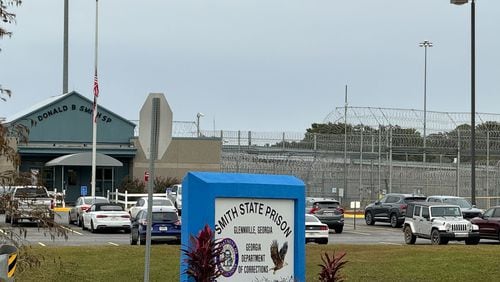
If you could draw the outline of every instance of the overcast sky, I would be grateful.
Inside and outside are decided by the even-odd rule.
[[[344,87],[348,84],[349,106],[423,109],[424,49],[417,44],[426,39],[435,43],[428,51],[427,109],[434,111],[470,112],[470,5],[452,6],[448,0],[171,0],[99,0],[99,75],[100,91],[99,104],[128,119],[135,120],[149,92],[164,92],[176,121],[195,121],[197,112],[205,113],[200,123],[202,129],[303,132],[313,123],[323,121],[334,108],[344,106]],[[10,10],[17,13],[17,24],[8,26],[15,34],[0,41],[0,83],[13,91],[14,95],[8,102],[0,104],[0,116],[9,116],[49,97],[62,93],[63,21],[63,0],[27,0],[21,7]],[[500,0],[476,0],[476,111],[481,112],[500,113]],[[70,1],[69,88],[91,99],[94,61],[95,0],[78,1]]]

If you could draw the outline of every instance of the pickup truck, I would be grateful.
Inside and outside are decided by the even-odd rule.
[[[20,220],[24,220],[44,222],[51,222],[54,218],[53,208],[54,206],[54,200],[49,195],[46,188],[42,186],[14,186],[10,191],[5,211],[5,223],[17,224]]]

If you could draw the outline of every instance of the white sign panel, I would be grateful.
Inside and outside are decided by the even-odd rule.
[[[360,202],[358,201],[351,201],[350,204],[350,208],[354,208],[359,209],[360,207]]]
[[[217,281],[292,281],[294,270],[294,201],[282,199],[221,198],[217,198],[215,202],[215,238],[222,240],[223,254],[218,264],[222,274]]]

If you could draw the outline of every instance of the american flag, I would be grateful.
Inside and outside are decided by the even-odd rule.
[[[98,83],[97,70],[95,72],[93,88],[94,94],[93,108],[94,116],[95,117],[93,121],[96,122],[97,120],[97,113],[95,113],[97,102],[97,98],[99,95],[99,87]]]
[[[94,82],[93,91],[94,89],[94,96],[97,97],[99,96],[99,89],[98,82],[97,71],[95,71]]]

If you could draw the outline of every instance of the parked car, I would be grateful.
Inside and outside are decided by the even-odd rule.
[[[478,226],[463,218],[462,213],[459,206],[449,204],[425,202],[415,202],[408,204],[403,230],[405,243],[410,244],[414,244],[417,238],[421,238],[430,239],[432,245],[438,245],[447,244],[450,240],[463,241],[468,245],[475,245],[479,243],[479,228]]]
[[[408,204],[412,202],[419,201],[424,201],[427,199],[425,196],[410,194],[402,194],[393,193],[389,194],[386,194],[383,198],[368,205],[365,209],[365,221],[367,225],[373,225],[377,222],[389,222],[393,228],[401,227],[405,219],[405,214]]]
[[[178,211],[178,214],[181,215],[182,207],[182,184],[175,184],[168,188],[167,189],[167,195],[170,200],[171,200],[175,207]]]
[[[69,224],[75,223],[78,226],[82,227],[83,217],[83,215],[88,208],[94,203],[109,203],[109,200],[107,198],[103,197],[95,196],[97,197],[87,196],[81,196],[76,200],[75,205],[74,207],[71,207],[68,213],[68,218]]]
[[[460,206],[462,213],[464,218],[469,220],[475,217],[481,216],[483,212],[483,210],[476,208],[476,206],[471,205],[467,200],[461,197],[453,196],[439,196],[435,195],[437,196],[431,196],[427,197],[427,202],[432,202],[452,204]]]
[[[89,229],[93,234],[98,230],[103,229],[122,230],[126,233],[129,233],[131,229],[131,223],[130,216],[119,204],[109,203],[98,203],[91,205],[83,215],[83,224],[82,229],[84,230]]]
[[[152,207],[151,241],[173,241],[180,244],[181,236],[181,222],[176,209],[172,207]],[[146,245],[147,217],[147,210],[144,209],[139,211],[136,217],[132,221],[130,237],[130,241],[131,245],[136,245],[138,241],[142,245]]]
[[[148,205],[148,197],[140,197],[133,206],[129,208],[129,213],[131,218],[135,218],[140,210],[147,209]],[[174,205],[171,200],[165,197],[153,197],[152,199],[153,203],[152,207],[170,207],[175,208]]]
[[[327,224],[328,227],[335,230],[336,233],[342,233],[344,225],[344,209],[341,207],[340,202],[334,199],[321,198],[317,198],[307,197],[306,200],[306,213],[312,214],[318,218],[322,223]]]
[[[47,189],[43,186],[11,186],[6,197],[5,218],[5,223],[17,224],[19,220],[40,221],[46,221],[44,220],[52,221],[54,217],[53,209],[55,204],[54,200],[49,195]]]
[[[478,225],[479,229],[480,237],[485,239],[489,239],[500,240],[500,206],[496,206],[490,208],[484,212],[481,216],[471,219],[471,223]]]
[[[305,237],[306,243],[311,242],[315,242],[321,244],[327,244],[329,235],[329,227],[325,224],[320,221],[317,217],[311,214],[305,214]]]

